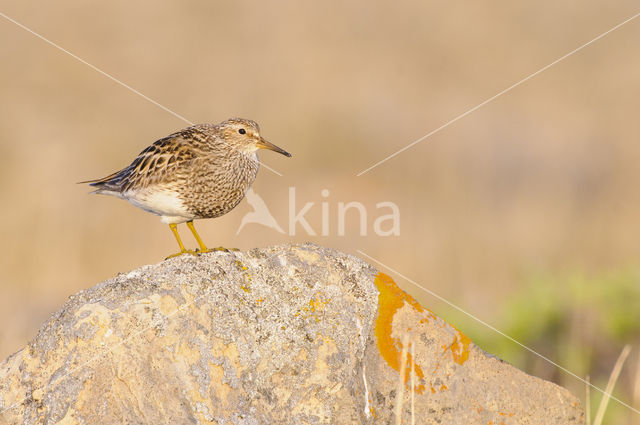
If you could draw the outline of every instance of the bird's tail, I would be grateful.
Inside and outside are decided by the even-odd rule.
[[[121,172],[115,172],[110,175],[103,178],[77,182],[77,184],[88,184],[91,186],[99,186],[105,184],[106,184],[120,173]]]
[[[119,196],[122,190],[122,185],[123,175],[128,169],[124,169],[99,179],[90,180],[78,182],[77,184],[88,184],[93,187],[97,189],[89,193],[96,194],[102,194]]]

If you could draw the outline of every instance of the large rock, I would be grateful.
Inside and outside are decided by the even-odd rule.
[[[395,420],[394,410],[403,387],[402,414],[406,424],[414,413],[417,424],[583,424],[583,414],[577,399],[562,388],[526,374],[476,347],[463,333],[425,309],[397,287],[391,279],[357,258],[310,244],[225,253],[217,252],[195,257],[187,255],[126,273],[75,295],[44,325],[29,346],[0,363],[0,424],[125,424],[149,423],[156,424],[210,423],[225,424],[390,424]],[[415,343],[415,359],[406,355],[407,372],[415,360],[414,387],[408,372],[399,388],[403,338]]]

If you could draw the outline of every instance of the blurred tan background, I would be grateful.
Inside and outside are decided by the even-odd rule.
[[[81,1],[1,2],[0,11],[194,122],[217,122],[236,115],[259,121],[264,137],[293,153],[293,159],[262,151],[261,160],[283,174],[282,178],[263,168],[254,186],[284,230],[288,230],[288,187],[296,187],[297,212],[307,201],[316,203],[305,217],[319,235],[310,237],[300,225],[292,237],[252,223],[235,235],[243,215],[252,210],[245,201],[223,218],[198,222],[198,230],[209,245],[248,248],[284,243],[310,241],[352,253],[365,252],[570,369],[603,387],[623,344],[633,344],[615,395],[640,409],[640,325],[634,322],[640,310],[640,166],[640,18],[631,22],[419,144],[358,178],[356,174],[638,12],[636,1],[582,2],[489,1],[225,2],[204,1],[136,3],[117,1],[90,4]],[[142,265],[160,261],[177,248],[172,234],[157,218],[115,198],[88,196],[89,188],[74,182],[104,176],[125,166],[147,145],[187,124],[0,17],[0,179],[2,239],[0,251],[0,360],[19,349],[36,333],[40,324],[75,292]],[[584,384],[536,358],[383,268],[424,305],[457,325],[484,348],[543,378],[555,380],[584,398]],[[377,202],[396,202],[401,213],[401,236],[379,237],[373,231]],[[337,202],[360,201],[368,210],[368,236],[360,236],[355,215],[348,216],[346,236],[337,235]],[[620,423],[633,423],[639,416],[613,404],[609,415]],[[329,203],[330,235],[320,236],[322,201]],[[196,246],[186,229],[180,228],[186,243]],[[621,320],[607,328],[612,315]]]

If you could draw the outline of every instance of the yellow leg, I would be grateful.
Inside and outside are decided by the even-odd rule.
[[[180,248],[180,252],[171,255],[167,257],[167,259],[179,256],[186,253],[194,255],[197,255],[197,253],[191,250],[187,250],[184,246],[181,240],[177,230],[177,225],[172,223],[173,224],[169,224],[171,230],[175,237]]]
[[[200,247],[200,252],[204,253],[208,252],[212,251],[208,248],[206,246],[198,234],[193,224],[193,221],[187,221],[187,225],[193,234],[196,240]]]
[[[200,247],[200,253],[205,253],[215,251],[224,251],[228,252],[228,250],[222,247],[211,249],[207,248],[207,247],[199,236],[193,224],[193,221],[187,221],[187,225],[193,234]]]

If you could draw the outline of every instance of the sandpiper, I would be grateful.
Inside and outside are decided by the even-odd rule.
[[[256,177],[259,166],[257,149],[268,149],[290,157],[289,153],[261,137],[258,124],[248,119],[233,118],[217,124],[199,124],[179,131],[155,142],[140,153],[129,166],[104,178],[82,182],[97,188],[93,193],[109,195],[124,199],[139,208],[160,216],[162,223],[169,224],[181,251],[166,258],[188,253],[197,256],[198,252],[185,249],[178,233],[177,224],[185,222],[193,234],[199,246],[199,253],[210,252],[196,231],[192,220],[218,217],[232,210],[243,198]]]

